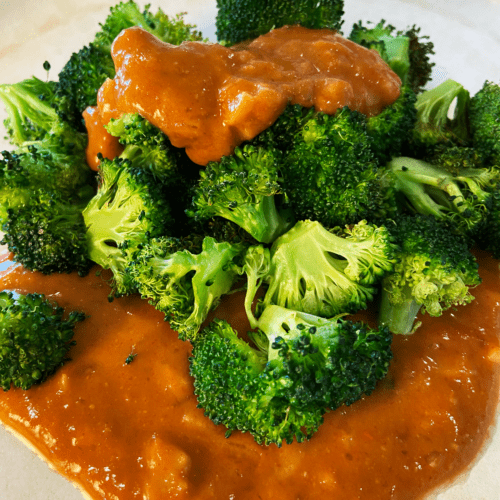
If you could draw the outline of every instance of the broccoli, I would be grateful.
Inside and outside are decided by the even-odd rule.
[[[281,193],[280,179],[278,169],[280,155],[277,150],[260,147],[248,144],[240,148],[236,148],[232,155],[223,157],[220,162],[210,162],[205,169],[201,171],[199,183],[193,190],[193,208],[188,211],[188,215],[198,220],[205,220],[218,216],[223,217],[237,224],[243,228],[259,242],[269,243],[282,234],[294,223],[290,220],[282,216],[277,205],[277,195]]]
[[[105,269],[111,269],[113,273],[113,293],[118,296],[135,292],[135,287],[126,269],[134,251],[140,246],[147,243],[150,238],[162,236],[173,223],[170,206],[164,192],[163,185],[149,170],[137,166],[129,159],[118,157],[113,160],[101,158],[100,171],[100,183],[97,193],[89,202],[83,212],[90,258]]]
[[[372,149],[379,164],[383,164],[390,160],[392,157],[401,155],[408,138],[411,134],[416,122],[416,95],[409,87],[403,86],[399,97],[393,104],[388,106],[379,114],[375,116],[368,117],[367,122],[367,133],[371,138]]]
[[[500,85],[486,80],[483,86],[470,100],[469,115],[472,143],[487,164],[500,165]]]
[[[468,304],[474,299],[468,288],[476,286],[481,282],[478,272],[478,265],[475,258],[470,251],[466,240],[452,231],[447,225],[433,217],[418,214],[413,216],[401,216],[393,221],[388,221],[386,227],[400,247],[398,259],[393,272],[388,274],[383,281],[379,320],[380,324],[388,326],[391,332],[398,334],[410,334],[420,325],[414,321],[419,311],[427,313],[431,316],[440,316],[443,311],[453,306]]]
[[[258,2],[254,0],[217,0],[218,13],[216,18],[217,40],[224,45],[231,45],[255,38],[268,32],[272,29],[284,26],[298,24],[313,29],[327,28],[339,31],[343,23],[344,5],[343,0],[300,0],[292,3],[273,0]]]
[[[73,338],[75,325],[86,318],[82,312],[71,312],[65,319],[64,310],[56,304],[48,300],[42,295],[35,293],[23,295],[4,291],[0,293],[0,386],[7,392],[12,386],[27,390],[34,384],[41,383],[68,359],[67,354],[71,346],[75,344]]]
[[[317,221],[304,220],[299,222],[289,231],[276,240],[271,248],[271,258],[270,271],[266,280],[269,286],[262,303],[262,308],[272,304],[320,316],[329,317],[343,313],[351,313],[366,308],[367,302],[373,299],[376,290],[375,286],[385,274],[393,269],[395,248],[385,228],[368,224],[364,221],[344,230],[342,234],[335,234],[329,231]]]
[[[84,130],[84,125],[81,114],[89,106],[95,106],[97,102],[97,92],[106,79],[115,77],[115,68],[110,54],[112,42],[122,30],[134,26],[140,26],[157,37],[162,41],[177,45],[186,40],[202,40],[201,33],[195,30],[195,26],[186,24],[183,19],[184,14],[179,14],[171,19],[160,9],[153,15],[148,4],[143,12],[134,1],[130,0],[126,2],[121,2],[110,9],[110,13],[91,43],[72,55],[59,74],[55,92],[55,107],[63,118],[80,130]]]
[[[396,209],[389,187],[385,185],[372,150],[372,141],[367,131],[366,116],[345,106],[333,115],[317,113],[312,109],[302,129],[295,135],[292,146],[282,162],[283,188],[289,199],[297,220],[308,219],[316,220],[329,227],[356,223],[364,219],[373,219],[386,216]]]
[[[271,306],[265,309],[258,323],[259,330],[251,336],[258,348],[254,348],[240,338],[227,322],[216,319],[206,327],[194,344],[190,364],[198,405],[213,422],[227,426],[227,437],[235,430],[251,433],[257,442],[264,445],[300,442],[310,438],[323,422],[323,414],[344,404],[350,405],[363,395],[372,392],[377,382],[386,375],[392,355],[390,348],[392,338],[386,329],[371,330],[364,325],[338,319],[325,319],[276,306]]]
[[[369,23],[365,27],[361,21],[354,25],[348,39],[368,48],[376,50],[396,74],[401,78],[403,85],[407,86],[418,94],[430,80],[434,63],[430,62],[430,55],[434,54],[432,42],[428,41],[429,37],[420,35],[420,28],[413,26],[405,31],[396,31],[395,27],[383,20],[375,25]]]
[[[182,340],[196,340],[201,325],[211,310],[217,306],[222,295],[228,293],[239,277],[241,262],[247,246],[241,243],[217,242],[214,238],[204,237],[200,251],[198,239],[184,240],[172,237],[161,238],[152,238],[135,253],[127,268],[127,273],[133,281],[142,297],[149,300],[154,307],[165,314],[165,320],[169,321],[171,328],[177,331]]]
[[[469,141],[468,120],[468,112],[470,100],[470,94],[462,85],[450,78],[433,89],[425,91],[417,96],[417,100],[415,104],[417,111],[417,118],[410,142],[409,155],[421,158],[428,154],[432,154],[433,148],[439,145],[444,145],[448,147],[455,145],[460,146],[467,146]]]
[[[387,166],[395,180],[394,188],[405,204],[411,211],[424,215],[430,215],[449,222],[454,231],[469,237],[474,237],[488,213],[489,200],[499,184],[500,178],[500,170],[495,168],[475,168],[474,155],[471,167],[461,168],[459,172],[451,172],[445,168],[413,158],[405,157],[394,158]]]
[[[15,261],[21,264],[28,270],[37,271],[47,274],[77,271],[80,276],[86,275],[92,264],[89,258],[85,233],[86,231],[82,213],[88,200],[85,199],[71,203],[59,195],[42,190],[32,191],[26,202],[17,208],[8,210],[6,220],[1,229],[4,233],[0,244],[6,244],[8,248],[14,255]]]

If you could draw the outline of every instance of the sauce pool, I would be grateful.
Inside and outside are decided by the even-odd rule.
[[[371,500],[415,500],[464,471],[481,449],[495,416],[498,397],[498,380],[500,316],[500,274],[497,262],[485,254],[478,255],[483,284],[474,290],[476,298],[470,305],[444,313],[441,318],[424,317],[422,327],[411,337],[396,336],[393,343],[394,359],[388,375],[371,396],[326,415],[322,428],[307,443],[266,447],[257,445],[251,436],[236,432],[227,440],[223,426],[215,426],[197,407],[188,370],[189,343],[180,341],[163,320],[162,315],[136,296],[122,298],[108,304],[109,289],[104,276],[93,271],[85,278],[65,274],[45,276],[15,266],[1,276],[2,289],[44,293],[69,310],[78,309],[91,315],[75,329],[76,346],[69,352],[72,359],[43,384],[26,391],[13,389],[0,395],[0,421],[30,442],[53,467],[78,485],[90,498],[114,500],[149,499],[317,500],[322,497]],[[217,316],[228,320],[241,331],[247,330],[241,296],[231,295],[217,308]],[[131,354],[135,356],[130,364],[125,363]]]

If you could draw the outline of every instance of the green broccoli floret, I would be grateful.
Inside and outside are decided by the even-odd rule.
[[[453,80],[449,79],[432,89],[419,94],[415,104],[417,111],[417,118],[410,142],[410,155],[422,158],[432,153],[435,147],[442,144],[448,147],[455,145],[462,146],[467,145],[469,140],[468,119],[468,113],[470,98],[469,92],[460,84]]]
[[[16,147],[38,145],[46,141],[52,144],[57,140],[62,144],[58,147],[68,149],[74,148],[79,151],[84,150],[87,142],[86,134],[79,133],[66,122],[60,118],[53,107],[55,100],[53,82],[45,82],[33,77],[14,84],[0,84],[0,98],[5,105],[8,116],[5,123],[10,140]]]
[[[170,237],[151,239],[140,248],[127,268],[127,272],[135,284],[142,297],[149,300],[154,307],[165,314],[165,318],[183,341],[196,339],[201,325],[210,311],[218,305],[221,296],[229,292],[239,276],[241,263],[246,248],[244,244],[224,242],[217,242],[214,238],[204,237],[200,252],[197,240],[188,241]]]
[[[33,384],[41,383],[68,359],[67,354],[71,346],[75,344],[73,340],[74,330],[77,323],[85,319],[85,314],[78,312],[70,312],[66,319],[62,308],[49,301],[42,295],[36,293],[24,295],[15,294],[3,291],[0,295],[0,387],[7,392],[12,386],[28,390]]]
[[[272,29],[298,24],[307,28],[315,29],[328,28],[334,30],[340,30],[343,22],[344,6],[343,0],[299,0],[292,3],[273,0],[268,0],[261,2],[254,0],[217,0],[218,13],[216,18],[217,40],[226,45],[231,45],[255,38],[268,32]]]
[[[351,404],[363,395],[372,392],[377,381],[386,375],[391,358],[391,336],[385,328],[373,331],[362,325],[336,319],[324,319],[275,306],[271,306],[265,309],[259,321],[259,330],[252,337],[259,349],[252,347],[240,338],[226,321],[215,320],[205,329],[194,344],[189,370],[194,379],[195,393],[198,398],[198,405],[213,422],[227,426],[227,437],[235,430],[251,433],[257,442],[264,445],[300,442],[310,438],[323,422],[323,415],[327,410]]]
[[[394,247],[386,229],[368,224],[364,221],[344,230],[342,234],[333,234],[316,221],[307,220],[298,222],[292,229],[276,240],[271,248],[271,261],[270,270],[267,280],[269,287],[263,300],[263,307],[272,304],[320,316],[329,317],[343,313],[352,313],[367,307],[367,302],[373,299],[377,284],[384,274],[392,270],[394,263]]]
[[[118,157],[112,160],[101,159],[100,168],[100,182],[97,193],[89,202],[83,213],[87,231],[87,239],[90,258],[105,269],[111,269],[113,273],[113,289],[116,296],[132,293],[136,291],[134,284],[126,271],[127,266],[135,250],[142,245],[146,244],[150,238],[162,236],[173,223],[170,205],[165,195],[162,183],[147,169],[137,167],[131,160]]]
[[[395,180],[394,188],[403,199],[404,204],[414,212],[423,215],[430,215],[448,222],[455,232],[472,237],[476,234],[488,211],[489,200],[499,183],[500,179],[500,170],[493,168],[477,168],[471,167],[462,169],[458,172],[451,172],[437,165],[433,165],[418,159],[405,157],[398,157],[389,162],[387,166]]]
[[[371,144],[377,160],[380,164],[386,163],[393,157],[402,155],[403,148],[412,132],[416,121],[416,94],[408,87],[402,86],[399,98],[392,104],[383,109],[381,114],[367,118],[367,132],[372,140]]]
[[[470,100],[469,118],[472,140],[473,145],[481,155],[486,163],[494,165],[500,165],[500,85],[486,80],[483,86]]]
[[[97,102],[97,92],[107,78],[115,78],[115,69],[110,52],[112,42],[122,30],[134,26],[140,26],[157,37],[162,41],[177,45],[186,40],[201,41],[202,35],[191,25],[184,22],[182,13],[170,19],[160,8],[155,15],[150,10],[149,4],[142,12],[134,1],[121,2],[110,9],[110,13],[91,43],[72,55],[70,59],[59,74],[56,90],[56,108],[63,118],[80,130],[84,130],[84,125],[81,114],[89,106],[95,106]]]
[[[443,311],[453,306],[469,304],[473,299],[469,289],[481,283],[478,271],[478,265],[475,258],[470,251],[466,240],[434,217],[416,215],[414,216],[401,216],[394,221],[387,221],[387,228],[400,246],[397,262],[393,271],[383,279],[381,304],[379,314],[379,323],[388,326],[391,332],[399,334],[410,334],[420,325],[414,323],[419,310],[433,316],[440,316]]]
[[[455,176],[459,176],[463,172],[469,169],[480,169],[484,167],[481,154],[474,148],[463,146],[448,146],[444,144],[440,144],[431,150],[428,155],[423,159],[427,162],[440,168]]]
[[[278,151],[273,149],[267,149],[248,144],[240,148],[236,148],[232,155],[223,157],[220,162],[210,162],[205,169],[200,172],[199,184],[193,190],[193,208],[188,211],[188,215],[198,220],[207,220],[216,216],[225,218],[237,224],[243,228],[259,242],[269,243],[285,232],[294,222],[283,217],[278,208],[277,198],[281,192],[280,179],[278,169],[280,155]]]
[[[404,31],[396,31],[395,27],[382,20],[376,25],[369,23],[365,26],[361,21],[353,25],[349,39],[370,49],[376,50],[396,74],[401,78],[403,85],[407,86],[417,93],[421,92],[430,79],[434,63],[430,63],[430,55],[434,54],[433,43],[428,41],[429,37],[420,35],[420,28],[414,26]]]
[[[310,116],[303,127],[294,138],[294,143],[282,162],[283,188],[289,199],[297,219],[309,219],[316,220],[328,227],[356,223],[360,220],[386,216],[395,210],[395,203],[374,158],[371,139],[366,128],[366,117],[360,113],[344,107],[332,115],[310,111]]]
[[[56,194],[42,190],[31,191],[26,203],[14,209],[9,209],[5,222],[1,228],[4,233],[0,244],[6,244],[14,256],[15,261],[23,265],[26,269],[40,272],[44,274],[60,273],[76,271],[81,276],[87,275],[92,263],[89,258],[85,233],[86,233],[82,212],[87,203],[86,199],[72,203]]]

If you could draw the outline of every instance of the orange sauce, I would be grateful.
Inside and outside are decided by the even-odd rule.
[[[112,54],[116,70],[116,78],[107,80],[98,93],[98,108],[104,123],[125,113],[138,113],[166,133],[174,146],[185,149],[192,160],[201,165],[230,154],[237,145],[254,137],[273,123],[289,102],[299,104],[332,114],[340,107],[348,106],[369,116],[377,114],[399,96],[401,81],[375,52],[360,46],[329,30],[311,30],[297,26],[275,29],[240,48],[230,48],[219,45],[199,42],[185,42],[179,46],[164,43],[139,27],[124,30],[115,40],[112,47]]]
[[[179,341],[160,313],[134,295],[107,303],[109,289],[104,277],[93,272],[83,279],[73,275],[42,276],[14,266],[0,278],[2,289],[42,293],[57,300],[64,308],[83,310],[91,316],[77,326],[71,360],[46,382],[27,391],[13,389],[0,395],[0,420],[32,443],[53,466],[97,500],[162,499],[309,500],[341,498],[371,500],[416,500],[464,470],[479,452],[495,415],[498,396],[498,374],[500,318],[500,274],[497,261],[484,254],[478,255],[483,284],[475,289],[476,301],[455,311],[445,312],[441,318],[423,317],[423,326],[411,337],[394,337],[394,359],[388,376],[372,395],[327,415],[318,433],[307,443],[266,447],[257,445],[250,435],[237,432],[225,439],[225,429],[210,422],[197,407],[188,370],[189,343]],[[243,332],[247,328],[240,296],[232,295],[220,305],[216,315],[229,320]],[[137,354],[129,365],[124,362],[131,353]]]
[[[83,115],[88,136],[88,144],[86,150],[86,159],[87,163],[92,170],[98,171],[100,162],[97,155],[101,153],[104,158],[112,159],[121,154],[124,148],[119,142],[117,138],[108,133],[103,124],[99,113],[96,107],[90,106],[84,110]]]

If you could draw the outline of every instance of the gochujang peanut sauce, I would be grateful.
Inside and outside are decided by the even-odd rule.
[[[241,47],[231,48],[209,43],[189,42],[176,46],[162,42],[140,27],[123,30],[112,45],[112,54],[116,70],[116,78],[107,80],[98,93],[98,108],[104,123],[125,113],[138,113],[165,132],[175,147],[186,148],[187,155],[196,163],[204,165],[231,153],[238,144],[251,139],[271,125],[283,111],[287,103],[298,104],[332,114],[340,107],[348,106],[369,116],[378,114],[386,106],[394,102],[399,95],[401,80],[385,63],[376,52],[357,45],[331,30],[311,30],[297,26],[287,26],[272,31]]]
[[[423,324],[413,336],[393,338],[394,359],[388,375],[373,394],[348,407],[326,414],[324,424],[309,442],[275,447],[258,446],[250,435],[237,432],[225,439],[225,428],[213,424],[197,407],[188,370],[189,343],[179,341],[160,313],[136,296],[107,301],[109,289],[104,276],[95,274],[95,268],[85,279],[72,275],[43,276],[14,267],[2,276],[2,289],[44,293],[66,308],[84,310],[91,316],[77,326],[71,360],[44,383],[27,391],[13,389],[0,395],[0,421],[26,439],[60,472],[78,485],[94,499],[188,499],[285,500],[331,498],[376,500],[421,498],[428,491],[463,471],[479,451],[494,418],[498,394],[500,294],[498,262],[481,253],[479,259],[483,284],[475,290],[476,301],[456,311],[447,312],[437,319],[422,317]],[[244,332],[247,328],[241,296],[232,295],[222,302],[216,313]],[[130,364],[124,363],[131,353],[137,354]]]

